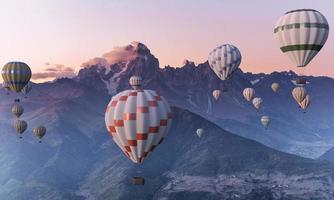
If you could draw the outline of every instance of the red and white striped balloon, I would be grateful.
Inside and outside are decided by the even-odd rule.
[[[158,95],[155,91],[149,90],[135,89],[137,90],[127,90],[119,93],[112,98],[106,110],[105,119],[106,126],[115,143],[119,146],[129,159],[136,163],[142,163],[145,158],[161,143],[168,132],[171,124],[171,110],[166,100],[162,96]]]

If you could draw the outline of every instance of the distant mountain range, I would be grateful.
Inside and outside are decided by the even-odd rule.
[[[293,86],[288,82],[296,75],[291,72],[274,73],[270,75],[257,75],[247,74],[237,71],[231,79],[224,84],[211,72],[206,63],[196,66],[191,62],[186,62],[183,68],[159,68],[159,62],[150,52],[147,47],[139,43],[134,43],[123,49],[133,52],[121,55],[131,56],[117,59],[117,63],[112,63],[95,59],[79,72],[78,76],[72,79],[67,78],[59,79],[49,83],[35,84],[27,99],[21,98],[25,111],[22,117],[28,122],[28,128],[22,140],[18,139],[12,126],[13,115],[9,112],[15,96],[2,91],[0,95],[0,122],[1,126],[0,143],[0,199],[10,200],[43,199],[53,200],[68,199],[74,200],[127,199],[241,199],[245,200],[272,199],[334,199],[334,165],[328,161],[308,159],[275,150],[260,143],[282,150],[312,157],[318,155],[328,149],[331,144],[330,131],[332,127],[330,114],[332,102],[326,93],[334,82],[331,78],[311,77],[307,79],[311,82],[307,87],[315,97],[312,107],[307,114],[301,113],[290,97],[290,90]],[[104,111],[112,95],[129,87],[128,80],[131,75],[142,75],[144,82],[144,88],[155,89],[163,95],[173,107],[173,122],[171,130],[166,139],[142,165],[137,165],[128,160],[108,136],[104,123]],[[251,86],[253,79],[258,81],[254,86],[258,93],[265,101],[264,109],[258,113],[242,99],[241,92],[244,87]],[[33,136],[32,128],[40,124],[45,125],[48,132],[40,145]],[[258,119],[264,112],[273,118],[273,123],[268,131],[263,130]],[[222,87],[229,88],[218,103],[214,102],[211,96],[211,90]],[[131,178],[136,175],[145,177],[147,183],[141,187],[130,185]],[[277,95],[271,93],[269,84],[274,80],[280,81],[282,89]],[[199,139],[194,132],[200,127],[205,130],[203,138]],[[318,127],[316,135],[312,131],[314,127]],[[324,91],[318,91],[317,87],[323,87]]]
[[[274,72],[270,74],[258,74],[244,73],[240,70],[236,71],[231,78],[223,83],[209,67],[207,62],[196,66],[193,62],[185,60],[183,67],[175,68],[168,66],[164,68],[159,68],[159,62],[145,45],[138,43],[133,43],[124,49],[122,55],[132,55],[127,57],[122,57],[119,62],[101,62],[102,57],[86,63],[84,68],[80,70],[75,80],[80,83],[99,90],[107,90],[110,95],[129,88],[128,79],[133,75],[141,75],[144,81],[144,88],[153,89],[161,93],[168,101],[172,105],[190,110],[214,122],[226,130],[260,142],[273,148],[307,157],[316,158],[334,145],[334,138],[332,133],[334,129],[334,118],[332,114],[334,110],[333,94],[328,92],[334,88],[334,79],[326,77],[307,77],[308,83],[306,87],[311,97],[311,105],[306,114],[303,114],[291,96],[291,92],[294,86],[292,82],[298,76],[293,72]],[[259,113],[243,99],[242,92],[245,87],[254,87],[256,91],[256,96],[260,96],[264,100],[263,107]],[[260,123],[260,117],[265,114],[271,117],[272,123],[268,131],[264,130]],[[212,90],[228,88],[218,102],[213,101]],[[278,82],[281,86],[280,91],[276,94],[272,92],[270,87],[273,82]],[[119,55],[119,50],[114,54]]]

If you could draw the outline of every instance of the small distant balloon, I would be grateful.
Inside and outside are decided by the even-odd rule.
[[[261,118],[261,122],[264,128],[267,129],[270,124],[271,121],[269,116],[262,116]]]
[[[18,134],[19,133],[21,136],[27,128],[27,124],[26,121],[17,119],[17,120],[14,121],[14,127]],[[22,136],[19,137],[22,138]]]
[[[250,102],[253,98],[255,94],[255,90],[252,88],[245,88],[243,91],[243,95],[246,100]]]
[[[214,98],[216,101],[220,98],[221,94],[221,91],[219,90],[214,90],[212,94]]]
[[[12,108],[11,110],[15,117],[16,116],[18,118],[23,114],[24,110],[24,108],[20,105],[15,104]]]
[[[303,87],[295,87],[292,91],[292,95],[296,102],[299,104],[304,100],[307,94],[307,92],[305,88]]]
[[[37,126],[39,127],[35,127],[34,130],[33,129],[35,135],[38,139],[41,144],[41,139],[43,138],[46,133],[46,128],[43,126]]]
[[[280,87],[281,86],[277,83],[272,83],[271,87],[272,91],[276,93],[277,91],[278,93],[278,91]]]
[[[202,137],[204,133],[204,129],[200,128],[196,130],[196,133],[199,138],[201,138]]]
[[[253,104],[257,111],[260,109],[263,101],[262,98],[258,97],[255,97],[253,100]]]

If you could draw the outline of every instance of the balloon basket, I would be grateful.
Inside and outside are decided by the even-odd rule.
[[[145,179],[142,177],[135,176],[137,177],[133,177],[132,182],[133,185],[144,185],[145,183]]]

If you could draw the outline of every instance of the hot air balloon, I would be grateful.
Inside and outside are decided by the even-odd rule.
[[[15,120],[14,125],[15,130],[16,128],[17,134],[18,132],[21,136],[27,128],[27,124],[26,121],[22,120],[17,120],[19,119]],[[22,138],[22,136],[19,137]]]
[[[255,90],[252,88],[245,88],[243,91],[243,95],[246,100],[250,102],[253,98],[255,94]]]
[[[24,108],[20,105],[14,105],[11,110],[14,115],[18,118],[23,114],[24,110]]]
[[[27,83],[27,85],[20,91],[25,95],[26,95],[31,91],[32,87],[32,85],[30,81]]]
[[[276,93],[277,91],[278,93],[278,91],[280,87],[281,86],[277,83],[272,83],[271,87],[272,91]]]
[[[295,87],[292,91],[292,95],[295,100],[298,104],[302,102],[305,98],[307,94],[307,92],[305,88],[303,87]]]
[[[279,44],[281,51],[288,56],[293,63],[298,67],[303,67],[307,66],[310,62],[317,54],[322,48],[327,40],[329,32],[329,26],[327,21],[325,17],[318,11],[311,9],[299,9],[297,10],[293,10],[286,13],[281,17],[279,19],[276,25],[274,30],[274,34]],[[306,80],[305,78],[302,78],[296,82],[300,85],[305,84]]]
[[[302,100],[299,104],[302,109],[303,109],[304,113],[306,113],[306,109],[307,109],[311,101],[310,96],[309,95],[305,95],[307,96],[303,99],[305,100]]]
[[[140,76],[132,76],[129,81],[130,84],[133,88],[134,89],[136,90],[140,88],[141,86],[141,84],[142,80]]]
[[[263,101],[260,97],[255,97],[253,100],[253,104],[254,106],[257,110],[258,112],[260,108]]]
[[[113,96],[106,110],[105,117],[105,123],[108,130],[114,141],[126,155],[129,159],[135,163],[142,163],[147,156],[161,143],[168,132],[171,124],[171,111],[167,102],[163,97],[158,95],[155,91],[151,90],[133,89],[135,90],[127,90],[119,93]],[[137,85],[130,82],[135,89]]]
[[[216,101],[220,98],[221,94],[221,91],[219,90],[214,90],[212,94],[214,98]]]
[[[196,133],[199,138],[201,138],[202,137],[204,133],[204,129],[200,128],[196,130]]]
[[[223,44],[214,49],[209,55],[208,60],[210,67],[221,80],[226,80],[239,66],[241,62],[241,54],[237,47],[234,46],[229,44]]]
[[[35,136],[38,138],[40,144],[41,142],[41,140],[44,136],[46,132],[46,128],[43,126],[37,126],[39,127],[35,127],[33,131],[34,131]]]
[[[27,64],[22,62],[8,62],[2,69],[2,76],[5,83],[10,87],[11,91],[18,92],[20,92],[26,85],[29,81],[32,75],[31,70]]]
[[[270,119],[269,116],[262,116],[261,118],[261,122],[262,124],[265,128],[266,129],[267,129],[270,123]]]

